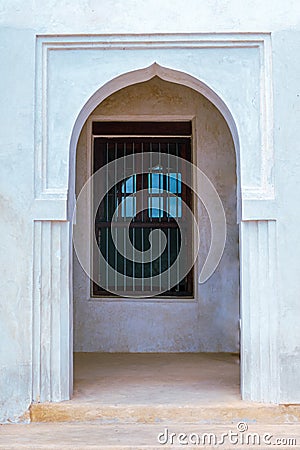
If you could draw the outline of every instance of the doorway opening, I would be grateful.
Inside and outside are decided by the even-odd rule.
[[[156,169],[147,175],[125,178],[109,191],[98,211],[95,223],[95,231],[100,250],[111,265],[127,275],[133,274],[138,281],[128,286],[120,285],[106,276],[105,270],[99,270],[101,284],[91,283],[74,255],[74,339],[75,361],[74,395],[84,392],[88,395],[88,387],[98,383],[101,395],[120,381],[120,399],[125,385],[136,396],[134,385],[150,386],[156,375],[158,387],[168,393],[173,383],[184,383],[184,370],[177,371],[183,379],[172,380],[171,373],[182,364],[191,372],[186,378],[187,385],[198,379],[196,399],[204,399],[210,382],[223,386],[224,400],[230,392],[239,399],[239,367],[237,363],[239,350],[239,253],[238,246],[236,162],[233,140],[225,119],[209,100],[190,88],[156,78],[121,89],[103,101],[91,114],[81,132],[77,148],[76,190],[77,194],[93,171],[126,154],[139,153],[142,160],[143,151],[151,149],[157,156]],[[209,249],[211,234],[209,218],[204,206],[195,201],[180,181],[180,170],[163,175],[159,162],[160,151],[167,154],[177,152],[201,168],[213,183],[223,202],[227,223],[227,240],[223,257],[216,271],[206,283],[198,285],[199,273]],[[130,298],[129,291],[151,289],[145,282],[154,271],[169,266],[181,245],[174,220],[182,220],[181,202],[189,203],[197,217],[200,233],[200,252],[198,260],[186,277],[162,295],[153,295],[145,299]],[[169,244],[162,258],[146,268],[133,262],[128,263],[116,253],[107,231],[112,221],[113,208],[119,205],[119,219],[130,219],[131,225],[129,233],[132,245],[140,251],[147,250],[149,229],[161,228]],[[149,192],[141,212],[136,214],[137,206],[135,196],[140,188]],[[166,188],[172,192],[172,200],[160,191]],[[128,380],[133,370],[137,374],[138,382]],[[91,199],[87,199],[87,216]],[[111,282],[116,293],[111,294]],[[90,366],[90,375],[84,374]],[[88,384],[79,384],[84,378]],[[117,233],[123,232],[120,224]],[[190,244],[184,243],[187,252]],[[127,296],[121,296],[126,288]],[[199,369],[202,375],[198,378]]]

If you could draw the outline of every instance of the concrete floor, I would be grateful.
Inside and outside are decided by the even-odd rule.
[[[6,425],[0,426],[0,449],[35,449],[70,449],[74,450],[85,449],[117,450],[142,449],[154,450],[163,449],[206,448],[213,449],[217,446],[205,445],[204,433],[211,433],[216,436],[217,442],[221,442],[221,436],[232,431],[233,435],[232,444],[227,437],[224,444],[217,447],[220,449],[233,449],[240,450],[244,448],[249,450],[256,449],[264,450],[276,447],[279,439],[282,444],[278,444],[279,448],[289,449],[300,449],[300,425],[294,424],[277,425],[263,424],[250,424],[245,432],[241,431],[235,425],[216,425],[206,424],[202,425],[165,423],[159,424],[115,424],[105,425],[94,422],[87,423],[36,423],[28,425]],[[179,433],[186,433],[190,440],[192,432],[200,436],[202,445],[179,445]],[[260,445],[254,445],[250,439],[253,433],[258,433],[260,437]],[[162,433],[167,436],[165,432],[168,428],[168,443],[162,444],[166,439],[162,436],[159,443],[158,436]],[[263,445],[265,432],[270,436],[268,445]],[[242,442],[242,436],[246,443],[248,438],[251,445],[237,445],[237,442]],[[170,433],[177,433],[174,438],[170,438]]]
[[[77,402],[89,402],[105,404],[191,404],[208,404],[236,402],[240,402],[239,369],[238,356],[229,354],[198,353],[188,353],[172,354],[164,353],[154,354],[150,353],[138,354],[76,353],[74,360],[74,393],[73,400]]]
[[[189,354],[185,353],[175,354],[117,354],[81,353],[75,355],[74,368],[74,394],[71,400],[58,403],[37,403],[30,406],[30,417],[32,422],[72,422],[97,421],[102,424],[121,423],[135,424],[140,423],[148,424],[168,422],[209,424],[235,423],[242,419],[255,423],[264,422],[273,423],[300,422],[300,408],[292,405],[287,406],[281,405],[277,406],[241,401],[239,382],[239,361],[237,355],[227,354]]]
[[[223,434],[232,432],[240,440],[253,433],[260,434],[260,445],[239,445],[228,440],[218,448],[232,449],[239,448],[264,449],[279,445],[285,448],[300,448],[300,408],[296,406],[266,405],[242,401],[239,392],[239,364],[236,356],[227,354],[95,354],[75,354],[75,386],[72,400],[59,403],[33,404],[31,408],[31,418],[33,422],[49,422],[24,425],[0,425],[0,449],[83,449],[94,448],[105,450],[121,449],[198,448],[194,445],[188,447],[179,443],[179,433],[186,433],[188,437],[194,433],[203,438],[205,433],[213,433],[219,443]],[[158,437],[162,432],[166,438],[166,428],[168,432],[168,441],[165,445],[158,441]],[[267,432],[270,437],[267,446],[263,445],[263,437]],[[200,444],[200,448],[216,448],[212,446]],[[169,433],[176,433],[175,437],[171,438]]]

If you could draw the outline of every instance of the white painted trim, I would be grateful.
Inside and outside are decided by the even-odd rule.
[[[113,51],[121,49],[128,50],[142,51],[146,49],[212,49],[231,48],[235,49],[258,48],[260,56],[260,83],[261,113],[261,186],[244,186],[242,179],[238,188],[238,195],[243,188],[243,198],[254,199],[269,199],[274,198],[273,168],[272,115],[272,96],[271,33],[255,32],[234,33],[226,32],[224,33],[167,33],[115,35],[110,34],[88,35],[81,34],[71,35],[52,35],[42,34],[37,36],[36,93],[42,92],[41,96],[37,95],[36,100],[37,110],[41,111],[42,122],[40,130],[36,120],[36,143],[35,148],[38,150],[35,155],[35,190],[36,198],[45,198],[60,197],[66,194],[64,189],[49,188],[47,180],[47,98],[49,71],[49,60],[51,52],[74,50],[86,51],[91,49]],[[113,83],[117,82],[120,88],[149,79],[156,75],[167,81],[180,83],[190,87],[201,93],[213,103],[224,116],[230,128],[235,144],[235,148],[239,148],[238,137],[238,132],[233,118],[225,103],[209,86],[187,74],[161,67],[155,63],[145,69],[139,69],[111,80],[105,86],[109,91],[109,86],[113,89]],[[99,104],[103,99],[100,94],[95,103],[95,97],[104,89],[100,88],[85,105],[78,117],[80,122],[81,113],[87,117],[92,111],[86,111],[91,104]],[[133,75],[139,73],[142,79],[126,83],[126,75]],[[239,165],[239,152],[237,152],[237,173],[240,174]],[[76,126],[73,131],[72,139],[76,139]],[[173,75],[173,79],[168,78],[168,72]],[[241,219],[242,212],[238,211]],[[180,75],[185,77],[181,80]]]
[[[82,128],[87,119],[97,106],[106,98],[122,88],[138,83],[149,80],[155,76],[159,76],[162,80],[184,85],[193,89],[206,97],[217,107],[224,117],[231,131],[236,151],[237,178],[238,182],[237,190],[238,196],[238,204],[240,204],[241,192],[240,178],[239,145],[238,132],[235,122],[231,113],[222,99],[218,96],[207,86],[202,82],[187,74],[159,66],[155,63],[147,68],[133,71],[122,75],[112,80],[99,89],[88,101],[83,107],[78,116],[73,129],[70,146],[71,150],[70,159],[70,168],[69,193],[74,192],[75,180],[75,159],[74,155],[76,151],[78,139]],[[238,222],[241,216],[241,211],[238,211]],[[69,210],[73,208],[73,205],[70,205]]]
[[[277,250],[270,255],[274,259],[267,285],[270,289],[266,291],[263,276],[268,265],[267,253],[276,247],[276,221],[269,218],[276,219],[276,207],[271,207],[275,202],[273,175],[274,159],[272,137],[272,94],[271,37],[269,33],[194,33],[190,34],[114,35],[39,35],[36,42],[35,157],[34,179],[35,183],[35,199],[41,200],[33,211],[33,216],[41,218],[41,222],[35,224],[34,245],[34,293],[33,321],[36,326],[33,341],[33,398],[58,401],[69,397],[72,384],[72,342],[64,339],[58,350],[59,355],[54,355],[52,343],[58,331],[62,337],[71,336],[72,328],[71,306],[61,283],[52,283],[49,291],[49,280],[53,276],[71,286],[71,252],[61,250],[66,259],[57,260],[54,252],[55,244],[52,238],[50,244],[45,238],[53,232],[53,237],[68,235],[63,220],[69,220],[75,203],[75,156],[79,135],[86,120],[100,102],[118,90],[150,79],[157,76],[164,80],[190,87],[204,96],[217,107],[224,117],[232,134],[237,156],[238,204],[239,209],[238,216],[242,231],[240,243],[241,273],[241,302],[243,310],[242,322],[243,338],[241,353],[244,362],[248,361],[251,365],[243,364],[242,381],[243,399],[277,403],[279,390],[278,361],[278,313],[276,268],[277,264]],[[260,50],[260,114],[258,118],[261,134],[261,149],[257,163],[261,169],[260,186],[246,186],[241,178],[240,155],[248,151],[239,140],[239,132],[235,118],[223,99],[209,86],[193,76],[181,71],[160,66],[156,63],[120,75],[112,79],[98,89],[83,106],[74,125],[70,142],[69,190],[54,187],[49,183],[47,161],[48,147],[48,92],[50,55],[54,52],[81,51],[100,49],[112,52],[119,49],[141,52],[145,50],[162,49],[237,49],[256,48]],[[51,305],[51,294],[58,300],[52,308],[60,308],[60,322],[47,329],[41,338],[39,325],[41,318],[47,319],[45,312]],[[253,285],[265,287],[253,299],[256,305],[264,305],[264,313],[268,315],[268,332],[260,333],[259,322],[255,324],[256,312],[252,304]],[[59,200],[68,201],[68,215],[63,217],[61,203],[59,217],[55,216],[55,211],[48,215],[42,201]],[[60,368],[48,364],[51,353],[59,362]],[[268,352],[270,367],[262,363],[263,353]],[[261,378],[263,385],[259,390],[254,383]],[[251,278],[251,269],[256,270],[256,279]],[[44,290],[39,290],[40,279],[44,284]],[[251,251],[251,259],[247,258],[247,250]],[[65,239],[61,239],[61,246],[65,245]],[[40,352],[41,348],[45,351],[42,358]],[[73,295],[70,287],[68,294]],[[68,306],[69,314],[65,315]],[[37,378],[45,373],[45,377]],[[58,218],[61,222],[55,224]]]

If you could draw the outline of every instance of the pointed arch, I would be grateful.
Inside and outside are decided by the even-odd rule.
[[[122,74],[106,83],[95,92],[84,105],[79,114],[74,125],[71,137],[70,145],[68,199],[68,216],[70,219],[75,203],[75,196],[76,152],[78,140],[82,129],[89,116],[97,106],[109,96],[122,89],[135,84],[148,81],[155,77],[158,77],[165,81],[185,86],[190,88],[201,94],[209,100],[220,112],[223,116],[230,130],[233,140],[236,154],[237,188],[237,221],[240,222],[241,198],[240,161],[240,152],[237,126],[232,114],[228,107],[221,97],[210,87],[202,81],[184,72],[164,67],[155,62],[146,68],[139,69]]]

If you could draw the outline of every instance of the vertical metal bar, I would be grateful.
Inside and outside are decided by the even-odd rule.
[[[132,243],[134,248],[133,251],[133,255],[132,272],[133,277],[132,280],[132,286],[134,292],[135,290],[135,273],[136,269],[135,260],[135,255],[136,237],[135,229],[133,226],[132,233]]]
[[[176,218],[178,218],[178,190],[179,192],[178,185],[178,169],[179,171],[178,164],[178,144],[176,141]]]
[[[144,283],[145,271],[145,267],[144,260],[143,258],[142,267],[142,275],[141,286],[143,292],[144,290]],[[141,250],[143,254],[144,252],[144,229],[142,226],[141,231],[141,240],[142,238],[141,246]]]
[[[106,232],[106,253],[105,257],[106,261],[106,265],[105,269],[106,275],[106,291],[108,288],[109,283],[108,272],[108,254],[109,256],[108,249],[108,242],[109,228],[107,227],[105,228]]]
[[[141,146],[141,159],[142,167],[141,182],[141,186],[142,192],[144,189],[144,184],[145,172],[148,173],[145,171],[144,164],[144,144],[142,141]],[[142,276],[141,285],[142,291],[144,291],[144,287],[145,267],[144,261],[143,259],[142,266]],[[144,198],[145,195],[143,191],[142,198],[142,223],[144,223],[145,219],[145,214],[144,207],[145,209]],[[141,240],[142,238],[141,249],[142,253],[144,253],[144,227],[142,227],[141,230]]]
[[[142,141],[141,146],[141,156],[142,172],[140,176],[141,176],[141,186],[142,192],[144,189],[144,179],[145,175],[146,171],[145,173],[144,163],[144,144]],[[144,206],[145,208],[144,202],[144,198],[145,194],[143,192],[142,199],[142,222],[146,221],[145,220],[145,215]]]
[[[124,193],[121,198],[123,202],[124,200],[124,209],[123,207],[124,214],[123,221],[126,221],[126,178],[123,183],[124,183]],[[125,292],[127,284],[126,282],[127,268],[127,261],[125,257],[124,258],[124,274],[123,289]],[[124,143],[123,148],[123,153],[124,159],[123,163],[124,163],[123,167],[124,171],[124,176],[126,173],[126,163],[125,159],[126,153],[126,143]],[[126,230],[124,226],[123,231],[123,232],[124,252],[126,256],[126,247],[125,249],[126,241]]]
[[[161,205],[162,193],[161,181],[163,172],[162,170],[159,170],[159,175],[158,173],[159,179],[159,190],[158,188],[159,194],[159,222],[161,222],[161,207],[163,207],[163,205]],[[160,291],[161,289],[161,275],[162,263],[161,248],[162,250],[161,243],[161,238],[159,241],[159,287]],[[159,158],[159,167],[161,167],[161,145],[159,142],[158,146]]]
[[[178,227],[174,230],[176,230],[176,258],[177,258],[179,250],[179,229]],[[177,274],[177,280],[178,282],[176,286],[176,290],[178,293],[179,289],[179,281],[180,283],[179,276],[179,269],[178,258],[177,260],[176,266]]]
[[[178,142],[176,142],[176,216],[177,220],[179,220],[178,215],[178,190],[179,192],[178,185],[178,175],[179,171],[178,162]],[[177,276],[176,277],[178,282],[176,286],[176,290],[178,293],[179,289],[179,269],[178,258],[179,246],[179,229],[177,225],[176,230],[176,256],[177,260],[176,265],[176,272]]]
[[[166,189],[168,193],[167,196],[167,203],[166,208],[168,212],[167,216],[167,220],[169,223],[170,219],[170,214],[169,216],[170,208],[170,169],[170,144],[168,141],[167,146],[167,152],[168,156],[167,161],[168,165],[167,170],[167,184]]]
[[[136,193],[135,172],[134,149],[135,151],[134,145],[134,141],[132,144],[133,165],[133,171],[132,169],[133,175],[133,181],[132,179],[133,187],[132,191],[133,189],[132,198],[133,196],[132,203],[132,209],[133,209],[132,213],[134,216],[135,211]],[[135,227],[133,227],[132,234],[133,253],[132,273],[133,277],[132,279],[133,287],[133,291],[135,291],[135,271],[136,267],[135,262],[135,248],[136,244]],[[133,216],[133,222],[135,218]]]
[[[109,206],[108,200],[109,202],[108,195],[108,170],[106,169],[106,202],[106,221],[107,223],[109,219],[108,216],[108,209],[109,211],[108,204]],[[109,143],[107,140],[106,147],[106,166],[108,163],[108,159],[109,147]]]
[[[106,262],[105,269],[106,291],[108,288],[108,282],[109,284],[108,275],[108,254],[109,256],[108,249],[108,231],[109,231],[108,227],[106,227],[105,240],[106,238],[105,249],[106,247],[105,258]],[[106,169],[106,218],[106,222],[110,221],[109,220],[109,206],[108,187],[108,170]],[[108,164],[109,144],[108,140],[107,142],[106,147],[106,164]]]
[[[167,269],[169,269],[171,260],[171,248],[170,244],[171,240],[170,234],[170,228],[168,228],[167,231],[167,246],[168,244],[167,250],[168,254],[167,261]],[[169,291],[171,287],[170,278],[170,273],[168,270],[168,289]]]
[[[161,222],[161,193],[162,195],[161,188],[161,179],[162,171],[159,169],[158,178],[159,183],[158,184],[159,200],[158,204],[159,210],[159,217],[158,221]],[[159,141],[158,146],[158,162],[159,168],[161,167],[161,144]]]
[[[124,197],[125,201],[124,202],[124,216],[125,222],[127,219],[126,201],[127,199],[127,178],[125,178],[124,183]],[[126,176],[127,169],[126,164],[126,142],[124,142],[123,150],[124,160],[124,175]]]
[[[152,196],[153,192],[152,175],[152,161],[153,163],[152,155],[153,147],[152,149],[152,144],[150,141],[150,181],[148,190],[150,186],[150,209],[148,203],[148,213],[150,216],[150,222],[152,222]],[[150,291],[154,290],[153,289],[153,279],[152,281],[153,273],[153,261],[152,263],[153,255],[153,249],[151,245],[150,250]],[[150,227],[150,232],[152,232],[154,228]]]
[[[161,284],[161,276],[162,266],[162,262],[161,249],[162,251],[161,242],[161,238],[159,241],[159,256],[160,254],[159,259],[159,289],[161,290],[162,285]],[[163,234],[162,228],[161,231]]]
[[[100,253],[102,249],[101,247],[102,231],[103,229],[99,227],[98,230],[97,239],[98,237],[98,244],[100,248]],[[101,271],[100,262],[98,265],[98,280],[101,280]]]
[[[167,178],[167,190],[168,192],[166,201],[167,203],[166,208],[168,212],[167,217],[167,221],[170,222],[170,191],[169,193],[170,187],[170,144],[168,141],[167,148],[168,159]],[[171,237],[170,228],[168,228],[167,233],[167,250],[168,254],[167,259],[168,281],[168,289],[169,291],[171,287],[170,284],[170,273],[168,269],[169,269],[171,260]]]
[[[153,193],[152,176],[152,143],[150,143],[150,171],[149,184],[148,189],[150,193],[149,192],[150,202],[150,208],[148,202],[148,213],[150,218],[150,222],[152,222],[152,197]]]
[[[114,157],[115,162],[114,169],[114,179],[115,183],[114,188],[114,208],[118,208],[117,186],[116,182],[117,176],[117,167],[116,163],[117,157],[117,142],[115,142]],[[115,269],[114,276],[114,288],[116,291],[118,287],[117,284],[117,277],[118,257],[116,245],[114,245],[114,271]],[[114,228],[114,232],[115,242],[117,242],[118,232],[118,228],[116,225]],[[118,221],[118,210],[116,216],[116,221]]]
[[[153,289],[153,279],[152,281],[153,273],[153,261],[152,263],[153,255],[153,249],[151,245],[150,250],[150,262],[151,260],[150,265],[150,291],[154,290]],[[154,231],[153,230],[152,226],[150,229],[150,232]]]

